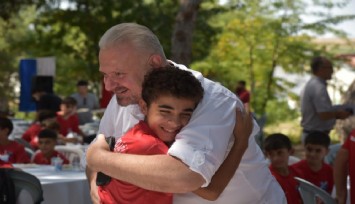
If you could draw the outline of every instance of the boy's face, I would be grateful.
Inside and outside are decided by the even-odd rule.
[[[281,149],[270,150],[266,152],[266,155],[269,159],[272,167],[275,168],[283,168],[288,167],[288,160],[290,155],[291,155],[292,152],[293,151],[286,148],[279,148]]]
[[[64,114],[68,114],[73,112],[75,110],[75,106],[71,105],[63,104],[60,105],[61,110]]]
[[[305,156],[307,161],[313,163],[322,163],[324,158],[328,152],[328,148],[322,145],[312,144],[306,144],[305,147]]]
[[[56,144],[56,140],[51,138],[39,138],[38,145],[39,143],[39,148],[44,155],[46,155],[51,154],[54,150],[54,148]]]
[[[177,134],[189,121],[196,106],[195,101],[188,99],[178,98],[170,96],[160,96],[155,100],[151,103],[149,107],[143,102],[140,103],[141,108],[146,117],[146,120],[149,126],[153,131],[162,141],[166,142],[170,142],[174,141]]]

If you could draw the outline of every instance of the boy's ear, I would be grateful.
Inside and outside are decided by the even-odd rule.
[[[292,147],[289,151],[290,155],[293,155],[295,151],[294,147],[293,149]]]
[[[140,99],[138,103],[141,111],[146,117],[148,110],[148,108],[146,102],[142,99]]]

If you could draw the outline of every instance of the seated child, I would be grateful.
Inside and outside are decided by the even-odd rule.
[[[13,125],[11,120],[7,118],[3,117],[0,117],[0,159],[4,161],[4,162],[13,163],[29,163],[30,159],[25,150],[24,146],[14,141],[9,140],[8,137],[11,133],[13,129]]]
[[[53,121],[56,121],[56,113],[52,111],[48,110],[40,110],[38,113],[38,121],[35,122],[23,133],[22,138],[23,139],[30,143],[30,144],[34,151],[38,149],[38,136],[37,138],[38,133],[50,123]]]
[[[326,133],[320,132],[314,131],[316,132],[312,132],[306,137],[304,146],[305,148],[305,159],[298,162],[291,166],[302,175],[300,177],[310,182],[331,194],[334,185],[333,178],[333,171],[332,167],[324,162],[324,159],[328,152],[328,148],[330,144],[330,137]]]
[[[338,152],[334,164],[334,178],[336,190],[336,197],[338,204],[345,204],[349,195],[347,195],[347,177],[349,174],[350,180],[350,203],[355,203],[355,129],[354,129],[344,143]]]
[[[57,133],[54,131],[50,129],[42,129],[38,135],[39,152],[36,153],[32,161],[34,163],[39,164],[50,165],[51,163],[51,159],[56,157],[60,157],[63,161],[63,164],[69,164],[68,160],[64,155],[60,153],[55,150],[55,146],[57,142]]]
[[[200,83],[190,72],[172,67],[167,67],[154,69],[146,75],[143,84],[142,99],[139,103],[142,113],[146,116],[144,121],[141,121],[131,129],[117,141],[113,152],[148,155],[157,154],[166,154],[168,150],[168,146],[173,143],[178,132],[186,126],[193,114],[195,108],[203,97],[203,89]],[[243,154],[248,145],[248,138],[252,129],[252,122],[250,114],[246,118],[248,122],[244,124],[242,115],[236,115],[239,122],[234,131],[238,131],[238,142],[234,143],[231,151],[225,161],[212,179],[211,183],[208,187],[199,189],[193,192],[206,199],[213,200],[217,199],[235,172],[240,160],[237,155]],[[172,194],[157,192],[146,190],[131,184],[120,181],[116,179],[112,179],[109,183],[98,188],[98,192],[101,203],[113,203],[130,204],[147,203],[156,204],[172,203]]]
[[[264,149],[266,157],[270,160],[270,170],[273,175],[279,183],[283,190],[284,190],[287,201],[288,204],[298,204],[302,203],[302,200],[298,190],[298,182],[294,178],[295,176],[299,176],[294,170],[293,168],[288,165],[289,156],[293,154],[293,150],[290,139],[286,135],[279,133],[269,135],[264,142]]]
[[[66,137],[71,131],[79,135],[82,142],[82,139],[85,135],[83,133],[79,128],[79,120],[78,116],[76,112],[76,105],[77,103],[75,99],[71,97],[66,97],[66,98],[62,100],[62,102],[60,106],[60,110],[57,114],[57,122],[59,123],[60,127],[60,134]]]

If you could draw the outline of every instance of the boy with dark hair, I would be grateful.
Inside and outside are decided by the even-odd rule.
[[[77,103],[75,99],[72,97],[66,97],[62,102],[60,108],[62,110],[57,113],[57,120],[60,126],[60,134],[64,136],[65,137],[71,132],[78,134],[82,138],[86,135],[80,130],[79,125],[79,120],[78,116],[76,112],[76,107]]]
[[[202,98],[204,92],[200,83],[190,72],[169,66],[153,70],[146,75],[142,87],[142,99],[139,104],[143,114],[146,116],[144,121],[141,121],[131,129],[117,141],[114,150],[116,152],[132,154],[150,155],[157,154],[166,154],[170,145],[174,142],[177,133],[187,125],[191,117],[193,117],[193,112]],[[114,179],[110,183],[104,186],[100,186],[98,191],[101,203],[128,203],[132,204],[137,203],[172,203],[172,194],[151,191]],[[206,199],[217,199],[219,195],[223,190],[234,173],[237,167],[234,155],[243,149],[242,146],[233,145],[231,152],[221,167],[228,166],[225,168],[220,168],[225,172],[216,173],[217,178],[213,178],[211,184],[207,187],[195,191],[196,194]],[[250,133],[252,124],[251,119],[248,124],[243,124],[242,118],[237,116],[241,124],[248,127],[245,129],[241,129],[239,134],[248,137]],[[248,139],[238,141],[238,145],[243,144],[246,149]],[[251,115],[248,115],[249,120]]]
[[[60,153],[55,150],[55,146],[57,142],[57,134],[54,130],[48,129],[42,129],[38,135],[38,141],[40,152],[36,153],[33,159],[33,163],[40,164],[50,165],[51,163],[51,159],[54,158],[58,157],[62,159],[64,165],[65,164],[69,164],[68,160],[64,155]]]
[[[22,139],[26,140],[30,144],[34,151],[38,149],[38,138],[37,136],[39,132],[49,124],[54,121],[56,121],[56,112],[49,110],[41,110],[39,111],[38,112],[38,121],[36,121],[23,133],[22,138]]]
[[[329,150],[328,148],[330,144],[330,136],[322,132],[314,131],[309,134],[305,139],[305,159],[300,161],[292,166],[300,173],[302,178],[310,182],[331,194],[333,187],[334,183],[333,178],[333,171],[332,167],[324,162],[324,159],[327,154]]]
[[[30,158],[28,156],[25,151],[24,146],[14,141],[9,140],[8,136],[10,135],[13,129],[13,125],[11,120],[5,117],[0,117],[0,159],[4,161],[4,162],[13,163],[28,163],[30,162]]]
[[[298,191],[298,182],[294,178],[295,176],[299,176],[294,170],[293,168],[288,165],[289,156],[293,154],[293,150],[290,139],[285,135],[280,133],[276,133],[268,136],[265,140],[264,145],[264,149],[266,157],[270,160],[270,170],[273,175],[279,183],[284,191],[286,196],[287,202],[289,204],[299,204],[303,202]]]

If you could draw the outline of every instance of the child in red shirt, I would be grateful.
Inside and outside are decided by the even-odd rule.
[[[166,67],[152,70],[145,78],[143,85],[142,96],[143,100],[139,103],[142,113],[146,116],[145,121],[141,121],[131,129],[117,141],[114,150],[116,152],[147,155],[151,154],[166,154],[169,146],[175,139],[176,134],[188,123],[197,105],[203,96],[203,90],[200,83],[190,72],[171,67]],[[252,122],[250,114],[244,118],[240,115],[236,115],[239,123],[234,130],[244,137],[239,139],[233,146],[230,152],[221,166],[212,179],[208,187],[199,189],[193,192],[201,197],[210,200],[215,200],[222,192],[237,169],[235,155],[239,155],[241,149],[246,149],[248,142],[248,138],[252,129]],[[140,204],[144,203],[157,204],[168,204],[172,203],[172,194],[151,191],[143,189],[131,184],[120,181],[116,179],[112,179],[107,185],[99,186],[98,191],[100,203]]]
[[[57,122],[59,123],[60,127],[60,135],[67,137],[67,135],[71,132],[75,133],[79,135],[81,139],[81,141],[83,141],[82,139],[85,135],[84,134],[79,128],[79,120],[78,116],[76,112],[76,104],[77,104],[76,100],[72,97],[66,97],[62,102],[60,106],[61,112],[60,110],[57,114]],[[67,142],[65,138],[60,138],[66,142]]]
[[[54,130],[48,129],[42,129],[38,135],[39,145],[39,149],[40,151],[36,153],[33,159],[33,163],[40,164],[50,165],[51,163],[51,159],[56,157],[60,157],[63,161],[63,164],[69,164],[68,160],[64,155],[60,153],[55,150],[55,146],[57,142],[57,134]]]
[[[30,144],[34,151],[38,149],[38,136],[37,138],[38,133],[50,123],[54,121],[56,121],[56,113],[52,111],[48,110],[40,110],[38,113],[38,121],[33,123],[24,133],[22,136],[22,140],[23,139],[30,143]]]
[[[347,177],[349,174],[350,180],[350,203],[355,203],[355,129],[353,129],[349,136],[338,152],[334,164],[334,177],[336,189],[336,198],[339,204],[345,204],[349,195],[347,195]]]
[[[328,149],[330,142],[330,137],[326,133],[320,132],[315,131],[310,133],[305,140],[305,159],[300,161],[291,166],[297,171],[300,172],[302,178],[310,182],[331,194],[333,187],[334,183],[333,178],[333,171],[332,167],[324,162],[324,159],[329,150]]]
[[[27,163],[31,162],[29,157],[25,151],[24,146],[14,141],[9,140],[8,137],[11,133],[13,129],[13,125],[11,120],[7,118],[3,117],[0,117],[0,159],[4,161],[4,162],[13,163]]]
[[[264,149],[266,157],[270,160],[270,170],[273,175],[279,183],[285,193],[288,204],[298,204],[303,203],[298,189],[299,184],[294,178],[295,176],[299,176],[294,170],[293,168],[288,165],[289,156],[293,154],[293,150],[290,139],[285,135],[280,133],[276,133],[268,136],[265,140],[264,145]]]

